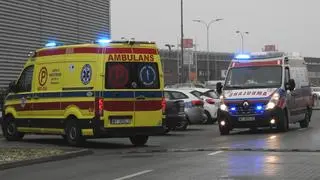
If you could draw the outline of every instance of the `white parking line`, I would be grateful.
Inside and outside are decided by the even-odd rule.
[[[207,154],[211,156],[224,152],[222,151],[215,151],[217,152],[213,152],[209,154]]]
[[[132,178],[138,176],[148,173],[152,172],[154,170],[147,170],[143,171],[132,174],[118,178],[114,179],[115,180],[124,180]]]

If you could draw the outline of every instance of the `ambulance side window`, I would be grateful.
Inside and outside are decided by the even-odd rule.
[[[34,66],[32,65],[33,66],[29,66],[25,68],[20,77],[17,83],[18,91],[19,92],[30,92],[32,87],[32,83],[33,75]]]
[[[290,72],[289,67],[285,67],[285,83],[288,83],[290,78]]]

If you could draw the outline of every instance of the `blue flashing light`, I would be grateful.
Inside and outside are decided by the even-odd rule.
[[[45,47],[56,47],[57,45],[57,43],[55,42],[47,42],[49,43],[45,44]]]
[[[257,105],[256,108],[256,110],[261,111],[263,108],[263,106],[259,105]]]
[[[250,55],[246,54],[240,54],[238,55],[234,58],[239,59],[246,59],[244,60],[250,59]]]
[[[102,39],[99,39],[97,42],[101,45],[105,45],[110,43],[112,41],[109,39],[104,39],[106,38]]]
[[[231,107],[230,110],[232,111],[236,111],[236,107]]]

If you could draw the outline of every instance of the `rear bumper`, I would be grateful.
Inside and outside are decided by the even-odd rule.
[[[241,116],[233,116],[228,113],[229,112],[221,111],[219,108],[218,113],[218,118],[219,124],[221,121],[225,121],[229,129],[240,128],[245,128],[264,127],[269,127],[273,125],[271,124],[270,123],[271,119],[276,119],[276,125],[278,121],[279,122],[283,114],[283,110],[282,109],[277,107],[276,109],[266,111],[262,114],[256,115],[251,115],[255,117],[255,120],[253,121],[239,121],[239,117]]]
[[[129,137],[139,135],[154,136],[159,135],[164,133],[164,129],[163,126],[142,127],[130,127],[122,128],[124,127],[114,128],[105,128],[104,125],[104,121],[97,119],[92,119],[90,124],[90,121],[89,121],[81,120],[82,121],[81,125],[81,129],[92,129],[93,131],[93,136],[89,136],[87,137],[100,138],[108,138],[115,137],[113,138],[120,137]]]

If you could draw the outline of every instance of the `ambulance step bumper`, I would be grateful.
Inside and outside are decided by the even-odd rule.
[[[99,130],[95,130],[94,132],[94,136],[97,137],[103,138],[114,137],[129,137],[137,135],[141,135],[152,136],[160,135],[164,133],[164,129],[161,125],[160,127],[137,127],[119,128],[100,128]]]

